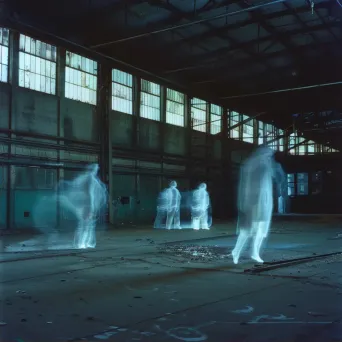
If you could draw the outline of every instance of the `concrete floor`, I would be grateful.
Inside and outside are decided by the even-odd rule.
[[[342,285],[341,256],[337,255],[296,265],[256,274],[244,273],[245,269],[253,267],[246,252],[239,265],[234,266],[229,254],[235,242],[235,225],[226,223],[215,225],[211,231],[153,231],[147,229],[99,233],[97,249],[80,251],[66,250],[39,250],[45,248],[41,237],[29,241],[27,236],[4,237],[0,262],[1,272],[1,290],[0,341],[8,342],[85,341],[178,341],[193,342],[200,341],[231,342],[306,341],[342,341],[341,315]],[[342,239],[333,239],[339,232],[341,217],[318,217],[275,219],[270,237],[262,255],[266,262],[342,251]],[[63,246],[71,236],[63,236]]]

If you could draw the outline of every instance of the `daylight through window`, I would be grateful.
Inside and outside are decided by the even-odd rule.
[[[166,123],[178,126],[184,127],[185,123],[185,96],[184,94],[177,91],[171,89],[167,89],[166,112]]]
[[[219,106],[214,104],[211,104],[210,109],[210,133],[213,134],[217,134],[221,132],[222,116],[222,111],[223,111],[222,107]]]
[[[240,123],[240,115],[238,112],[232,111],[230,112],[229,121],[229,127],[232,127]],[[240,139],[240,126],[236,126],[235,128],[230,129],[230,138],[236,139]]]
[[[0,82],[8,82],[8,74],[9,54],[9,30],[5,28],[0,28]]]
[[[206,132],[206,120],[207,106],[207,102],[203,100],[197,98],[193,98],[191,101],[191,128],[194,130],[202,132]]]
[[[20,34],[19,47],[19,86],[30,89],[54,95],[56,94],[56,70],[57,50],[56,46],[48,44],[39,40]]]
[[[128,114],[133,114],[133,76],[125,72],[116,69],[112,69],[112,109],[116,111]]]
[[[65,85],[65,97],[70,99],[79,101],[91,104],[96,106],[97,100],[97,62],[87,58],[71,52],[67,51],[66,54]]]
[[[140,117],[156,121],[160,121],[160,98],[161,86],[155,83],[141,79],[141,86],[140,109]]]

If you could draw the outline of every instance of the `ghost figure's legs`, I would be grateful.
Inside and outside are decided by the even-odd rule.
[[[166,225],[166,229],[171,229],[174,219],[175,214],[175,210],[173,209],[172,209],[167,212]]]
[[[78,249],[82,249],[86,248],[84,237],[86,233],[87,227],[87,223],[85,219],[84,218],[84,210],[82,209],[78,209],[76,212],[78,223],[75,234],[74,239],[74,247]]]
[[[83,219],[80,219],[79,218],[78,223],[75,233],[74,238],[74,248],[81,249],[85,248],[84,244],[83,246],[82,243],[82,236],[84,233],[84,227],[85,223]]]
[[[234,264],[236,264],[238,263],[241,252],[246,243],[248,239],[250,234],[248,230],[244,229],[240,229],[239,235],[235,246],[232,252],[232,255]]]
[[[177,229],[181,229],[180,220],[180,212],[179,208],[175,210],[174,219],[174,228]]]
[[[95,230],[96,226],[96,221],[92,218],[90,218],[86,223],[86,228],[84,234],[84,244],[86,248],[95,248],[96,246],[96,234]]]
[[[202,216],[201,214],[200,227],[202,229],[209,230],[208,221],[208,214],[207,210],[204,210]]]
[[[265,262],[261,259],[260,254],[260,249],[264,239],[267,235],[268,228],[269,224],[268,222],[258,222],[260,223],[256,223],[257,227],[254,233],[254,238],[253,242],[251,258],[256,261],[260,263],[261,263]]]
[[[196,216],[192,216],[192,228],[195,230],[199,230],[200,228],[200,217]]]

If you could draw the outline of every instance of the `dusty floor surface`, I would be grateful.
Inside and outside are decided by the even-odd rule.
[[[292,342],[342,341],[342,275],[341,266],[342,256],[338,254],[297,264],[256,273],[243,272],[254,267],[248,256],[248,249],[238,266],[233,265],[230,254],[235,242],[235,229],[233,224],[218,224],[210,231],[154,231],[146,229],[100,233],[96,250],[70,250],[71,235],[49,241],[49,251],[43,237],[5,236],[0,254],[1,282],[0,342],[92,341],[162,341],[269,342],[273,341]],[[340,217],[316,217],[276,219],[262,255],[266,262],[271,262],[311,256],[342,251],[342,239],[335,238],[342,230]]]

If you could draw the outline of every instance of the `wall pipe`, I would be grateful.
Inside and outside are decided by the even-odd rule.
[[[271,91],[256,93],[251,93],[247,94],[224,97],[219,98],[222,100],[226,100],[243,98],[273,94],[280,93],[297,91],[310,89],[319,88],[337,85],[342,85],[342,81],[338,81],[336,82],[324,83],[313,85],[304,86],[292,88],[273,90],[275,91]]]
[[[101,144],[98,142],[91,142],[83,140],[79,140],[66,138],[64,137],[54,136],[38,133],[27,132],[25,131],[8,129],[0,128],[0,134],[13,134],[17,136],[28,137],[36,139],[42,139],[56,141],[60,141],[81,145],[98,146]]]
[[[9,144],[28,147],[40,148],[44,149],[68,151],[73,152],[80,153],[84,152],[85,153],[97,154],[99,150],[99,148],[91,148],[93,149],[88,148],[80,147],[82,146],[77,147],[66,145],[51,144],[29,140],[19,140],[15,138],[1,137],[0,138],[0,142],[4,143],[5,144]]]
[[[206,22],[239,14],[246,12],[257,10],[264,7],[279,3],[285,2],[287,0],[275,0],[270,2],[261,4],[238,10],[231,12],[218,15],[209,18],[205,18],[187,23],[183,24],[176,25],[165,28],[144,33],[129,37],[124,38],[117,40],[104,43],[98,44],[91,46],[91,48],[97,48],[101,47],[120,43],[152,35],[166,32],[174,30],[188,27]]]

